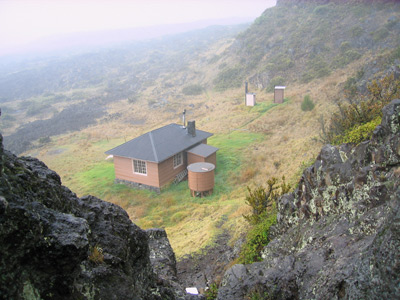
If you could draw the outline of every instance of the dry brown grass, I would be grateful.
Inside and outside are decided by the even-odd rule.
[[[220,196],[216,204],[180,205],[173,197],[164,197],[162,193],[159,198],[148,200],[146,196],[140,195],[133,199],[124,194],[119,197],[109,197],[105,199],[125,208],[133,221],[144,228],[160,226],[165,228],[163,212],[152,212],[150,201],[163,201],[164,211],[169,213],[175,224],[166,227],[169,238],[178,258],[187,253],[195,252],[211,242],[215,235],[223,229],[231,230],[234,239],[238,238],[248,229],[248,225],[241,215],[249,213],[249,207],[244,202],[247,186],[265,185],[267,179],[274,176],[279,178],[285,175],[290,184],[296,182],[296,174],[302,163],[316,157],[322,145],[314,140],[319,134],[319,116],[328,116],[336,107],[333,101],[338,97],[340,84],[353,75],[352,70],[358,69],[358,65],[352,65],[348,70],[335,72],[327,78],[302,85],[289,83],[284,95],[291,101],[273,108],[262,115],[243,105],[243,89],[239,88],[220,93],[209,90],[203,95],[192,97],[182,95],[179,87],[173,88],[168,104],[162,108],[154,109],[148,106],[149,101],[156,99],[155,90],[163,90],[163,84],[161,80],[143,91],[143,96],[136,103],[130,104],[126,99],[108,105],[108,113],[121,113],[121,119],[97,124],[77,133],[72,133],[54,138],[52,144],[38,151],[38,157],[60,174],[64,183],[80,195],[84,189],[75,178],[75,174],[91,168],[105,159],[105,151],[148,131],[173,122],[181,123],[181,111],[186,107],[188,119],[195,119],[197,128],[219,134],[228,133],[238,129],[250,132],[261,132],[265,134],[265,139],[251,145],[243,151],[244,161],[242,170],[236,174],[236,185],[232,192]],[[210,75],[218,73],[218,67],[203,63],[199,69],[203,76],[200,82],[206,84]],[[316,105],[312,112],[301,112],[300,105],[305,94],[310,95]],[[274,94],[256,90],[258,103],[271,103]],[[229,217],[221,229],[216,226],[223,216]],[[50,152],[55,149],[63,149],[62,153],[55,155]],[[182,74],[175,77],[167,79],[173,81]],[[223,48],[227,45],[222,43],[218,46]]]

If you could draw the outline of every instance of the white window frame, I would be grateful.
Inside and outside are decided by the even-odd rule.
[[[133,169],[133,173],[136,174],[140,175],[147,176],[147,162],[142,160],[137,160],[133,159],[132,162]]]
[[[181,152],[179,153],[174,155],[173,158],[173,165],[174,169],[179,167],[179,166],[183,165],[183,152]]]

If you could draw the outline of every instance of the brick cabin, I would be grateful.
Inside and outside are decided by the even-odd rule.
[[[160,192],[161,188],[172,182],[175,178],[183,179],[187,174],[187,166],[192,163],[199,162],[209,162],[216,165],[216,153],[218,149],[207,144],[207,139],[214,134],[200,130],[196,130],[195,125],[195,121],[189,121],[187,128],[181,125],[175,124],[170,124],[146,133],[104,153],[114,157],[115,178],[116,182],[149,189]]]

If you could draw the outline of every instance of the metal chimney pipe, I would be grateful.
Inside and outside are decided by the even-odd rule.
[[[186,128],[186,124],[185,121],[186,123],[185,119],[186,109],[184,109],[183,112],[183,117],[182,115],[183,121],[183,128]]]

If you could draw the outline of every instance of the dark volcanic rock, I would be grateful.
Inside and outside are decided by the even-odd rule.
[[[384,108],[382,123],[376,129],[370,141],[362,143],[353,148],[348,145],[337,147],[326,145],[322,150],[315,163],[304,172],[295,192],[283,196],[279,202],[278,223],[272,232],[275,237],[263,251],[263,261],[249,265],[236,265],[226,272],[218,294],[218,299],[246,299],[251,296],[261,296],[267,299],[396,299],[400,298],[400,158],[400,100],[395,100]]]
[[[24,157],[18,158],[3,149],[0,135],[0,293],[0,299],[177,299],[169,284],[154,274],[149,257],[148,237],[146,233],[130,221],[126,212],[121,208],[92,196],[79,198],[67,188],[61,185],[60,177],[36,159]]]
[[[167,233],[164,229],[156,228],[146,230],[149,240],[150,256],[150,260],[154,270],[161,278],[168,280],[177,281],[177,275],[176,260],[175,255],[167,237]]]

